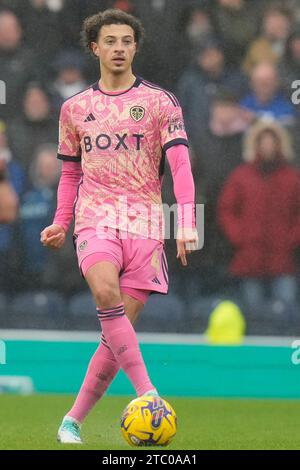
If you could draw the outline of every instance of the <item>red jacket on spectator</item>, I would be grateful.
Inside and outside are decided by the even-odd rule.
[[[234,247],[235,251],[230,267],[231,274],[240,277],[272,277],[287,274],[294,274],[296,270],[294,251],[296,247],[300,245],[300,173],[287,162],[293,158],[289,136],[286,131],[274,123],[259,122],[250,130],[245,140],[244,157],[247,162],[233,171],[225,184],[219,200],[218,214],[219,222],[227,237]],[[265,163],[257,150],[259,137],[266,131],[272,133],[277,136],[280,149],[276,161]]]

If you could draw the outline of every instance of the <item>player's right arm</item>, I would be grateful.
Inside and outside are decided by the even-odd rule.
[[[41,243],[47,247],[57,249],[62,247],[65,241],[67,231],[73,219],[73,209],[77,194],[79,184],[82,176],[80,140],[72,121],[72,114],[68,100],[62,107],[60,115],[59,132],[59,136],[58,159],[62,160],[62,171],[58,188],[57,197],[57,208],[54,219],[53,224],[45,228],[41,233]]]

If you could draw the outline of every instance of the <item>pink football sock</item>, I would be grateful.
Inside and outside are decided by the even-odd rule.
[[[88,368],[85,378],[75,402],[71,410],[67,414],[81,423],[82,423],[88,414],[105,392],[116,375],[120,367],[113,354],[107,345],[105,338],[102,336],[101,340],[102,342],[97,349],[90,362]]]
[[[150,391],[155,389],[150,380],[140,350],[134,328],[125,314],[123,302],[115,307],[106,309],[102,309],[98,308],[98,316],[101,323],[102,331],[108,344],[116,359],[132,383],[138,396],[140,396]]]

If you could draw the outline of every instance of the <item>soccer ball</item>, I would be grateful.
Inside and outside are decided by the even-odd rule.
[[[121,419],[121,429],[124,439],[132,446],[167,446],[175,436],[177,428],[177,418],[174,410],[169,403],[159,397],[145,396],[134,399],[129,403],[123,412]]]

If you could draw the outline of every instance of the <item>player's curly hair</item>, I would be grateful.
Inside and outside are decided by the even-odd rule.
[[[119,24],[123,24],[128,25],[133,29],[135,42],[137,43],[137,50],[139,50],[142,44],[144,37],[145,32],[142,24],[140,20],[134,16],[123,11],[118,9],[108,9],[103,11],[86,18],[83,24],[83,27],[81,33],[81,43],[85,49],[89,52],[94,56],[94,54],[92,50],[91,43],[97,41],[99,33],[103,25]]]

